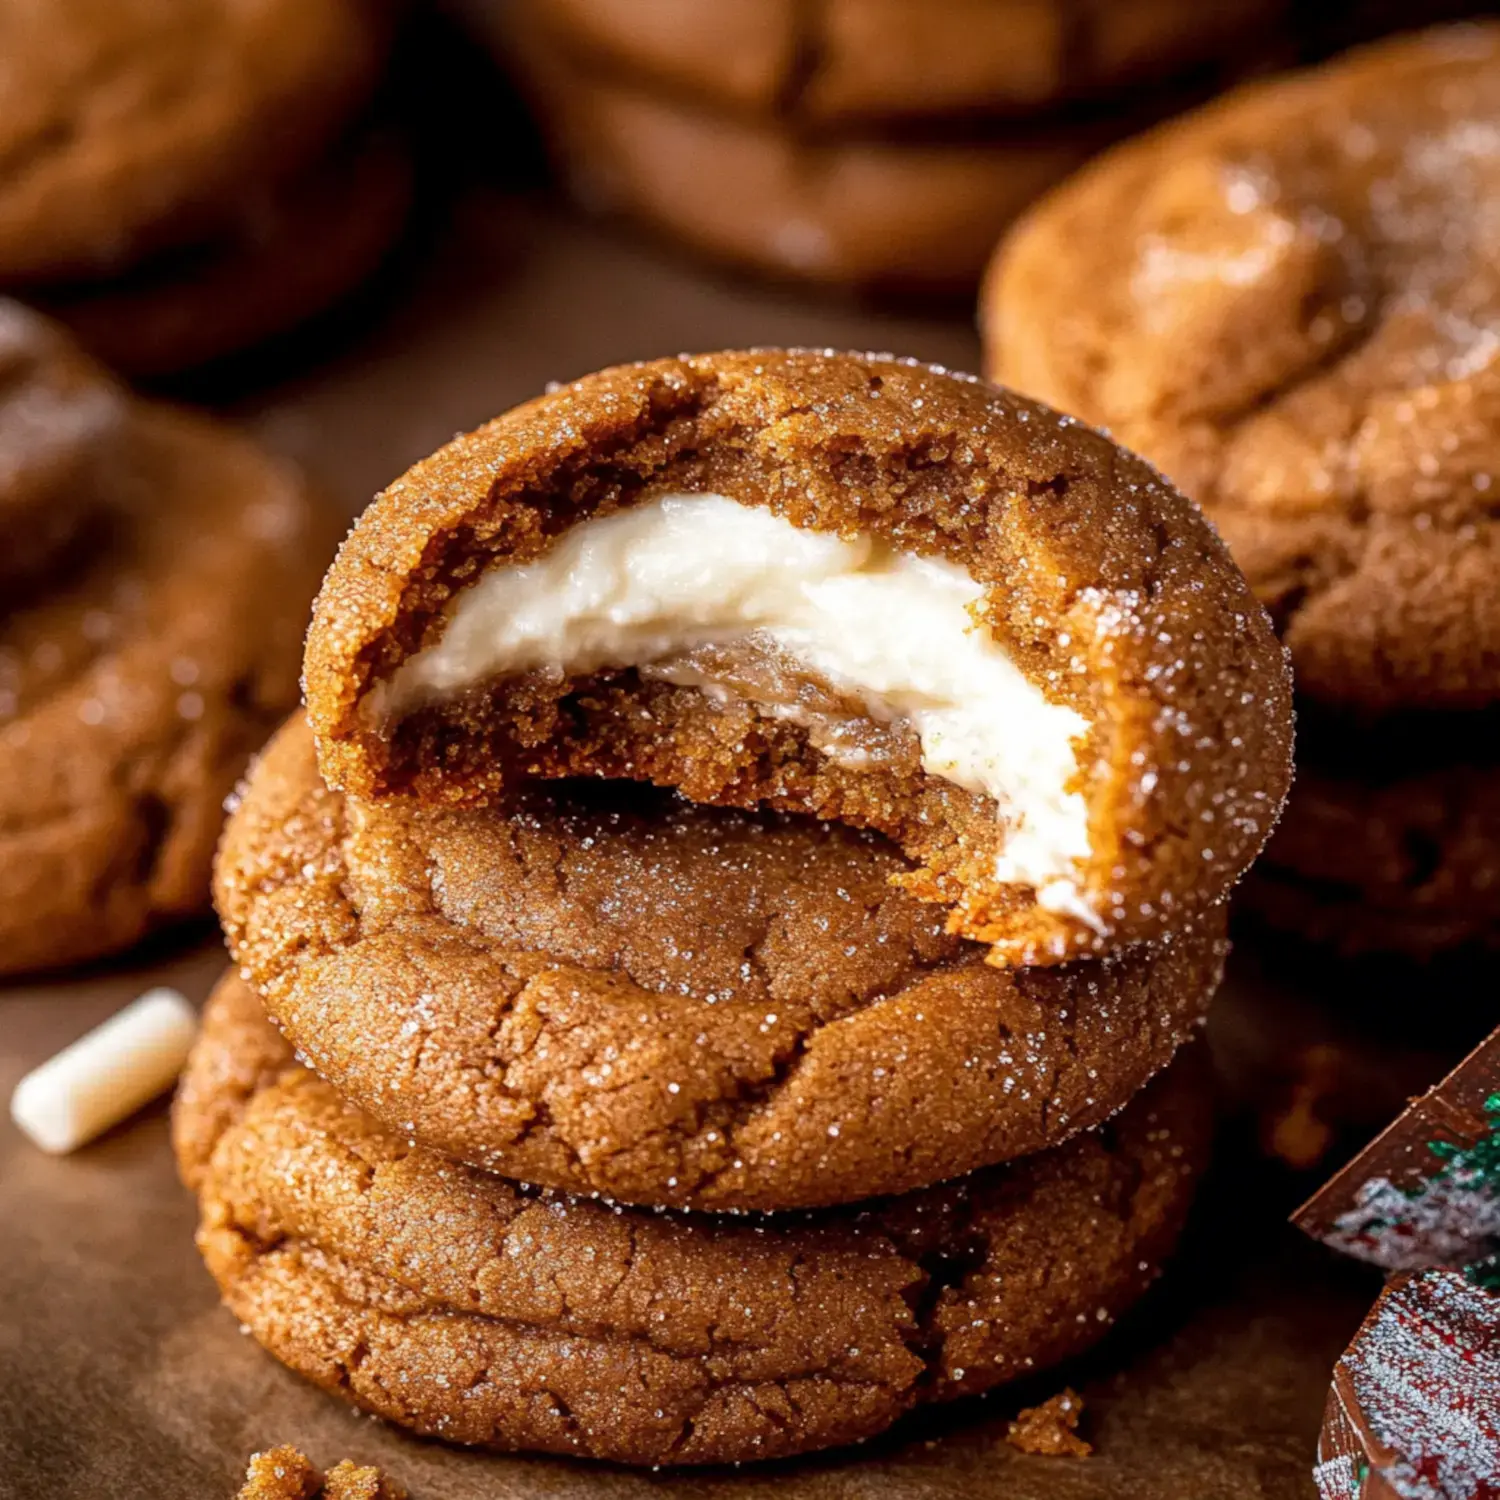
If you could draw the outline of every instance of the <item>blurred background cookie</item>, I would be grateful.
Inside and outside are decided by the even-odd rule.
[[[1500,26],[1461,26],[1386,43],[1296,77],[1253,87],[1108,154],[1035,209],[998,251],[982,308],[992,373],[1110,430],[1169,473],[1213,518],[1289,646],[1305,712],[1304,771],[1267,860],[1282,895],[1261,903],[1269,918],[1346,947],[1430,950],[1473,938],[1492,945],[1497,859],[1488,787],[1494,761],[1490,724],[1500,692],[1500,537],[1494,493],[1500,482],[1500,349],[1493,327],[1500,311],[1499,234],[1491,207],[1500,184]]]
[[[857,122],[884,125],[903,119],[1021,113],[1125,91],[1227,58],[1276,7],[1257,0],[1205,5],[1189,0],[1148,0],[1123,6],[1103,0],[932,0],[915,7],[906,0],[727,0],[711,5],[691,0],[529,0],[556,38],[597,67],[699,94],[719,106],[825,124]]]
[[[1274,51],[1280,5],[1271,0],[1207,7],[1169,0],[1127,7],[1039,0],[950,0],[917,8],[896,0],[834,0],[810,7],[781,0],[742,0],[720,7],[675,0],[634,7],[613,0],[459,0],[456,8],[518,72],[541,117],[554,155],[581,202],[624,213],[720,261],[772,275],[861,288],[954,293],[973,287],[993,238],[1024,206],[1104,144],[1141,127],[1233,63]]]
[[[376,91],[390,47],[396,7],[390,0],[190,0],[168,6],[137,0],[108,5],[6,0],[0,4],[0,287],[69,319],[89,346],[126,372],[157,375],[254,344],[319,311],[367,275],[400,226],[401,167],[376,167],[342,143]],[[232,317],[216,316],[220,298],[236,300]]]
[[[87,523],[50,554],[0,608],[0,974],[67,964],[124,949],[158,926],[202,913],[207,907],[209,866],[226,798],[247,759],[296,699],[300,640],[310,602],[334,538],[300,475],[221,423],[156,405],[129,403],[117,426],[97,423],[97,388],[86,384],[44,424],[30,430],[0,419],[0,477],[27,474],[30,456],[72,425],[74,487],[86,495]],[[34,329],[40,319],[0,302],[0,323]],[[43,326],[37,340],[58,338]]]

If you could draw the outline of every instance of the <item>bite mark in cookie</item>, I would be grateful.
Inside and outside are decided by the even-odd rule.
[[[1095,433],[982,382],[886,357],[767,351],[676,359],[603,372],[520,408],[417,465],[366,511],[326,581],[307,648],[308,705],[329,783],[361,797],[449,804],[490,800],[521,779],[582,775],[653,780],[703,802],[770,806],[872,828],[894,839],[916,864],[902,880],[1004,964],[1056,962],[1161,935],[1220,898],[1274,823],[1287,783],[1291,720],[1285,664],[1264,616],[1200,516],[1153,473]],[[532,640],[509,639],[520,595],[608,544],[647,571],[665,562],[662,538],[679,524],[693,548],[720,529],[712,569],[645,581],[643,596],[601,565],[596,598],[547,599]]]
[[[1098,922],[1076,887],[1078,864],[1090,854],[1086,801],[1072,786],[1080,774],[1074,742],[1088,740],[1088,724],[1077,710],[1051,701],[1023,675],[983,623],[984,589],[954,563],[904,554],[865,535],[851,540],[801,529],[770,513],[717,496],[670,495],[576,527],[535,563],[497,567],[453,601],[441,637],[406,660],[366,701],[377,718],[396,722],[412,709],[453,699],[491,679],[538,672],[555,679],[634,667],[644,678],[700,690],[717,701],[742,700],[807,729],[813,748],[852,769],[913,760],[912,737],[923,772],[992,799],[1008,832],[996,861],[996,879],[1035,886],[1040,904]]]

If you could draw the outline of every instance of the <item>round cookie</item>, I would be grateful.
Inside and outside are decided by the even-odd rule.
[[[280,1360],[342,1398],[420,1432],[460,1443],[549,1451],[638,1464],[726,1463],[783,1456],[870,1437],[919,1404],[974,1393],[1059,1361],[1093,1344],[1150,1283],[1178,1236],[1209,1139],[1209,1112],[1200,1072],[1185,1060],[1109,1125],[1060,1149],[947,1186],[848,1211],[744,1220],[654,1214],[522,1189],[498,1177],[459,1167],[377,1126],[295,1062],[244,984],[231,976],[215,993],[173,1114],[179,1162],[202,1207],[198,1244],[234,1315]]]
[[[75,538],[96,504],[100,483],[116,453],[127,410],[127,398],[106,373],[90,361],[55,327],[13,302],[0,300],[0,588],[12,590],[35,577]]]
[[[290,184],[283,185],[255,212],[246,211],[239,236],[196,249],[174,251],[141,265],[121,279],[90,286],[47,288],[36,298],[51,316],[67,325],[80,342],[114,367],[137,377],[158,377],[209,364],[284,334],[331,307],[374,275],[402,231],[412,197],[412,165],[406,145],[388,136],[367,138]]]
[[[249,756],[297,698],[298,645],[308,605],[333,537],[298,475],[229,429],[199,417],[144,404],[133,407],[83,547],[70,551],[43,595],[19,602],[0,619],[0,970],[15,973],[89,959],[125,948],[156,927],[204,912],[222,804]]]
[[[153,0],[6,1],[0,5],[0,55],[6,66],[4,106],[0,113],[0,281],[11,283],[94,276],[135,262],[152,250],[201,238],[205,230],[232,221],[245,195],[306,165],[334,138],[373,88],[387,48],[390,22],[386,0],[179,0],[167,7]]]
[[[1281,6],[1256,0],[1205,5],[1186,0],[1156,0],[1122,5],[1103,0],[928,0],[916,7],[907,0],[721,0],[709,7],[687,0],[641,6],[633,0],[530,0],[533,21],[592,65],[735,108],[820,125],[1034,111],[1154,83],[1206,62],[1223,61],[1248,40],[1250,29],[1273,21]],[[504,11],[491,0],[467,0],[481,28],[504,37]]]
[[[1054,122],[989,136],[926,140],[806,139],[780,123],[720,114],[633,84],[595,76],[533,46],[526,71],[557,156],[579,199],[590,207],[624,213],[725,264],[765,274],[893,292],[970,293],[1000,232],[1034,199],[1132,126],[1121,121]]]
[[[628,1202],[708,1209],[794,1209],[899,1192],[1056,1144],[1117,1111],[1197,1028],[1217,984],[1224,954],[1220,912],[1161,946],[1070,966],[1010,972],[985,964],[983,947],[943,933],[942,915],[891,883],[907,866],[884,839],[837,824],[697,806],[634,784],[533,789],[499,810],[382,808],[346,800],[320,783],[305,723],[293,720],[260,758],[225,829],[215,890],[231,954],[304,1058],[359,1107],[427,1146],[517,1179]]]
[[[1263,613],[1202,516],[1149,468],[1080,424],[983,382],[891,357],[757,350],[679,358],[604,371],[520,407],[417,464],[367,508],[328,574],[309,635],[305,665],[308,708],[328,782],[360,797],[479,803],[534,776],[624,776],[679,788],[696,801],[774,807],[876,828],[917,863],[901,880],[1001,963],[1044,964],[1160,936],[1218,901],[1270,832],[1289,779],[1290,703],[1286,664]]]
[[[1211,516],[1282,632],[1307,699],[1363,713],[1485,706],[1500,697],[1500,541],[1493,494],[1500,468],[1500,375],[1491,328],[1500,305],[1495,231],[1487,208],[1500,188],[1500,156],[1487,147],[1500,119],[1500,25],[1455,27],[1389,41],[1298,76],[1252,87],[1108,153],[1037,207],[1000,247],[987,282],[983,317],[992,372],[1111,432],[1161,466]]]

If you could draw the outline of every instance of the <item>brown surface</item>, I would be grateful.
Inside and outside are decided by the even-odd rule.
[[[1084,1396],[1095,1455],[1077,1463],[1018,1455],[1002,1441],[1010,1418],[1057,1388],[966,1404],[856,1452],[762,1472],[712,1473],[668,1480],[551,1460],[486,1458],[412,1440],[356,1416],[283,1370],[235,1330],[192,1248],[193,1204],[172,1173],[162,1108],[66,1161],[48,1160],[0,1124],[0,1472],[9,1495],[74,1500],[149,1492],[155,1500],[210,1500],[234,1494],[250,1452],[290,1440],[325,1464],[347,1453],[397,1474],[424,1500],[649,1500],[958,1500],[1309,1500],[1311,1459],[1332,1364],[1369,1308],[1375,1284],[1317,1252],[1276,1217],[1290,1205],[1242,1161],[1228,1159],[1180,1273],[1109,1350],[1068,1377]],[[695,279],[626,246],[519,205],[473,203],[405,306],[315,373],[242,406],[274,442],[321,465],[352,509],[423,453],[540,387],[622,359],[756,342],[892,347],[966,368],[978,358],[968,326],[865,316]],[[12,989],[0,1003],[0,1090],[149,984],[174,975],[199,999],[222,968],[222,952],[211,944],[175,963],[158,959],[104,978]],[[1279,1033],[1308,1025],[1309,1005],[1289,999],[1272,1027],[1257,1005],[1220,1004],[1219,1031],[1246,1084],[1271,1074]],[[1387,1075],[1377,1068],[1357,1092],[1363,1103]]]
[[[891,838],[917,866],[900,881],[922,899],[950,907],[949,928],[991,946],[996,964],[1050,964],[1164,936],[1214,906],[1259,850],[1279,812],[1290,777],[1290,677],[1266,617],[1201,514],[1146,466],[1087,427],[972,378],[888,356],[760,349],[619,366],[553,391],[448,444],[401,476],[363,512],[327,576],[308,633],[304,672],[308,714],[329,786],[372,800],[410,796],[432,805],[483,804],[526,775],[649,779],[705,803],[772,807],[872,828]],[[1087,807],[1088,855],[1077,863],[1076,889],[1088,919],[1049,907],[1033,886],[996,877],[1007,834],[993,801],[923,771],[909,743],[853,766],[816,748],[816,734],[750,692],[727,702],[627,670],[490,678],[461,695],[382,720],[370,696],[442,632],[447,608],[486,570],[533,560],[565,529],[671,492],[721,494],[817,532],[864,533],[903,553],[938,557],[965,570],[983,589],[982,619],[994,640],[1046,699],[1072,707],[1090,728],[1071,783]],[[864,714],[836,703],[856,731]]]
[[[528,1182],[653,1206],[770,1210],[813,1207],[916,1188],[1059,1143],[1120,1109],[1199,1025],[1223,966],[1223,911],[1158,948],[1037,970],[1002,971],[986,963],[986,948],[944,934],[941,914],[890,883],[907,865],[886,840],[837,824],[689,804],[627,782],[542,787],[502,812],[354,805],[321,784],[305,722],[281,732],[256,766],[225,830],[214,883],[230,953],[304,1057],[347,1096],[392,1128],[456,1157]]]
[[[1210,513],[1292,650],[1299,692],[1314,701],[1370,710],[1485,706],[1500,697],[1500,532],[1492,489],[1500,477],[1500,368],[1488,341],[1500,294],[1488,206],[1500,181],[1500,156],[1486,146],[1500,116],[1500,25],[1432,32],[1379,45],[1298,77],[1248,88],[1103,157],[1035,209],[1003,245],[989,276],[984,314],[992,373],[1113,433],[1159,466]]]

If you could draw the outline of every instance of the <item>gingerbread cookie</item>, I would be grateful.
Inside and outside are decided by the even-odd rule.
[[[719,114],[629,83],[592,75],[540,46],[528,49],[527,78],[549,129],[553,151],[580,200],[590,207],[625,214],[727,265],[778,276],[897,292],[956,293],[972,289],[999,234],[1034,199],[1131,127],[1106,121],[1057,122],[953,139],[806,139],[779,123]]]
[[[1178,1065],[1110,1125],[1063,1148],[953,1184],[853,1210],[752,1220],[653,1214],[535,1191],[453,1164],[386,1131],[293,1061],[242,981],[229,977],[214,996],[174,1114],[180,1164],[201,1205],[200,1248],[232,1311],[272,1353],[318,1384],[394,1422],[458,1443],[569,1453],[638,1464],[739,1462],[780,1456],[868,1438],[920,1403],[981,1391],[1092,1345],[1151,1282],[1179,1233],[1209,1136],[1206,1100],[1194,1066]]]
[[[1004,963],[1043,964],[1160,936],[1217,902],[1269,833],[1287,786],[1291,714],[1286,666],[1263,613],[1199,513],[1145,466],[1085,427],[974,379],[887,357],[765,350],[672,359],[595,374],[516,409],[418,464],[368,507],[327,577],[308,640],[305,684],[325,776],[360,797],[476,804],[534,776],[609,775],[678,787],[696,801],[775,807],[875,828],[917,862],[901,880]]]
[[[719,0],[713,7],[685,0],[643,6],[630,0],[529,0],[537,25],[606,74],[633,76],[659,88],[696,94],[717,105],[823,126],[1036,111],[1156,83],[1197,65],[1227,60],[1250,39],[1250,31],[1275,21],[1280,5],[1253,0],[1203,6],[1188,0],[1157,0],[1121,5],[1102,0],[930,0],[917,7],[904,0]],[[503,34],[503,13],[493,0],[469,0],[465,7],[490,34]]]
[[[276,187],[265,203],[246,211],[236,236],[158,256],[112,282],[47,288],[33,299],[109,365],[138,377],[158,377],[209,364],[277,337],[321,314],[376,273],[403,229],[412,194],[412,164],[406,144],[388,135],[366,136],[296,180]]]
[[[538,788],[495,810],[383,808],[346,800],[320,783],[306,726],[296,720],[267,748],[229,820],[215,886],[230,951],[302,1054],[355,1103],[434,1148],[516,1178],[632,1202],[718,1209],[808,1207],[912,1188],[1060,1142],[1119,1109],[1195,1030],[1217,985],[1224,951],[1220,913],[1158,947],[1052,969],[1006,972],[985,963],[984,947],[944,934],[942,916],[892,883],[909,866],[883,838],[833,823],[699,807],[642,787]]]
[[[298,645],[308,604],[333,537],[299,476],[234,432],[207,419],[136,403],[118,437],[87,531],[0,618],[0,972],[12,973],[87,959],[122,949],[156,927],[206,910],[210,863],[225,797],[248,757],[297,697]]]
[[[200,239],[205,231],[232,222],[246,194],[302,168],[338,134],[372,89],[386,52],[390,18],[385,0],[181,0],[167,8],[151,0],[69,1],[65,4],[0,6],[0,53],[8,71],[0,124],[0,282],[9,285],[94,276],[137,262],[145,253]]]
[[[1107,154],[1038,207],[1001,247],[988,280],[984,316],[993,373],[1111,432],[1161,466],[1214,520],[1292,649],[1299,691],[1315,702],[1363,712],[1487,706],[1500,698],[1500,533],[1490,489],[1500,480],[1500,364],[1491,355],[1489,325],[1500,298],[1487,206],[1500,186],[1500,157],[1484,145],[1500,120],[1500,25],[1449,28],[1381,44],[1302,75],[1250,88]]]
[[[0,587],[16,590],[52,560],[76,536],[94,508],[102,479],[114,459],[126,416],[127,398],[106,373],[87,359],[61,331],[16,304],[0,300]]]

